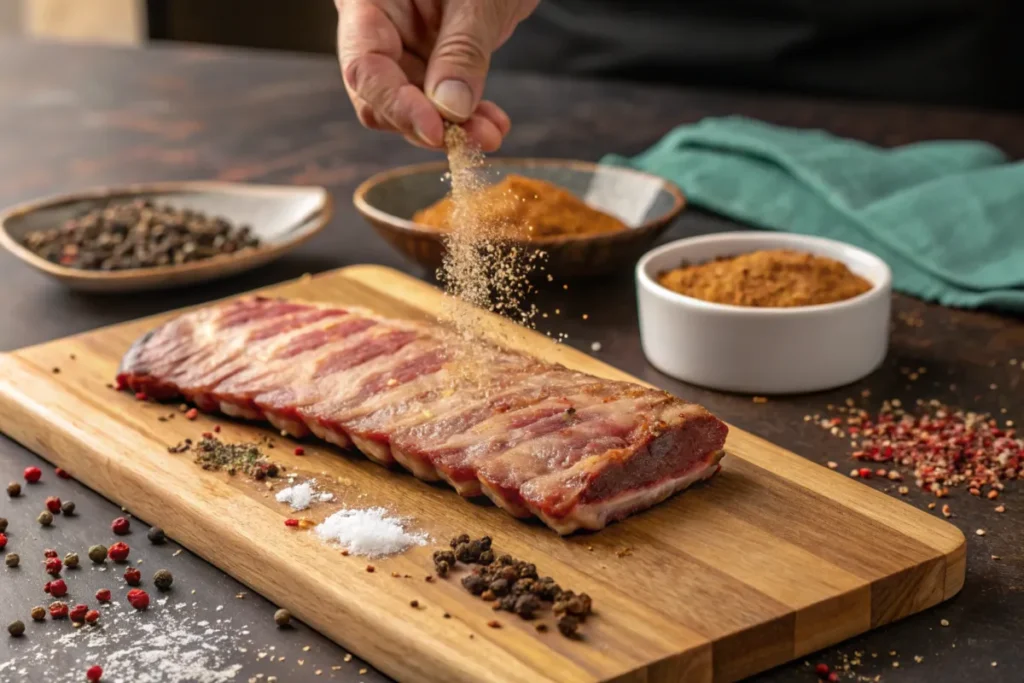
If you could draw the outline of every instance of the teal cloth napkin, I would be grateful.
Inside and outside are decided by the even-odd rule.
[[[836,137],[822,131],[789,129],[741,117],[711,118],[676,128],[648,150],[633,158],[609,155],[601,162],[629,166],[669,178],[680,186],[692,204],[760,228],[828,237],[859,246],[883,258],[893,270],[895,289],[920,298],[962,308],[983,307],[1018,313],[1024,312],[1024,163],[1008,163],[1004,153],[987,143],[972,141],[934,141],[887,149]]]

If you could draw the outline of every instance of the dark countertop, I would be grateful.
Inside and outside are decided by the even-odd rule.
[[[200,179],[323,184],[332,190],[338,210],[329,228],[282,261],[223,282],[163,293],[100,297],[71,293],[2,252],[0,265],[0,349],[7,350],[238,292],[313,272],[364,262],[380,263],[425,276],[390,250],[357,215],[348,200],[355,185],[369,173],[435,157],[400,140],[360,129],[344,96],[336,66],[329,59],[199,48],[135,50],[0,43],[0,205],[95,185],[173,179]],[[589,351],[592,341],[601,341],[600,358],[708,408],[731,422],[822,464],[832,459],[849,468],[848,446],[802,418],[870,388],[866,405],[877,407],[884,398],[935,399],[1017,420],[1023,419],[1024,323],[990,314],[949,310],[896,296],[891,352],[884,367],[862,382],[842,390],[754,404],[749,397],[707,392],[669,379],[648,366],[639,347],[631,273],[623,273],[568,290],[542,293],[543,308],[561,308],[564,315],[550,330],[569,333],[569,343]],[[490,83],[488,96],[507,108],[515,125],[502,154],[598,159],[605,152],[637,153],[675,125],[710,115],[744,114],[787,125],[814,127],[884,145],[936,138],[982,138],[1024,157],[1024,116],[833,102],[497,74]],[[861,674],[886,681],[1020,681],[1024,655],[1019,647],[1024,620],[1024,493],[1012,484],[1000,499],[1008,511],[997,515],[992,502],[954,491],[952,521],[968,536],[968,574],[964,591],[944,605],[806,658],[833,664],[862,651]],[[0,516],[10,518],[10,547],[23,557],[19,570],[0,568],[0,617],[5,624],[18,617],[28,624],[27,638],[0,637],[0,680],[82,680],[88,664],[117,661],[124,643],[98,643],[92,649],[62,645],[69,624],[31,624],[28,609],[50,601],[41,589],[46,576],[36,568],[45,546],[81,554],[84,568],[65,572],[83,599],[111,580],[84,557],[88,545],[115,541],[108,525],[119,509],[73,481],[57,480],[51,467],[13,442],[0,436],[0,481],[20,480],[25,465],[40,465],[45,480],[16,501],[0,494]],[[128,540],[146,578],[160,566],[173,570],[176,584],[167,602],[183,616],[175,626],[209,641],[208,666],[242,665],[233,680],[384,680],[338,647],[305,627],[280,632],[272,622],[273,607],[246,588],[176,545],[152,546],[144,539],[145,526],[138,520]],[[34,522],[46,494],[75,500],[80,514],[44,531]],[[736,227],[728,222],[690,209],[663,239]],[[754,678],[759,681],[813,681],[803,659]],[[151,609],[146,615],[103,614],[109,633],[118,634],[116,623],[137,617],[139,645],[149,646],[140,632],[162,612]],[[899,370],[926,366],[929,372],[912,384]],[[159,665],[147,664],[138,675],[161,681]],[[923,508],[930,498],[913,490],[907,502]]]

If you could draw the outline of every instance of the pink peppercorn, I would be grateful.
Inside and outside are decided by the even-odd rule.
[[[6,547],[8,540],[7,536],[5,534],[1,533],[0,534],[0,550],[2,550]]]
[[[126,560],[129,554],[130,550],[129,546],[122,542],[116,542],[108,550],[108,557],[115,562],[122,562]]]
[[[128,567],[124,573],[124,578],[127,584],[131,586],[138,586],[141,581],[141,573],[139,569],[132,567]]]
[[[299,446],[294,449],[294,454],[298,456],[304,455],[305,452],[303,447]]]
[[[70,479],[71,475],[67,471],[60,467],[56,467],[55,472],[56,476],[63,479]]]
[[[88,610],[85,615],[84,618],[87,623],[92,624],[96,623],[99,619],[100,615],[99,611],[95,610]]]
[[[820,678],[824,678],[828,676],[830,672],[830,669],[828,665],[824,663],[818,663],[815,668],[815,672]]]
[[[45,571],[52,576],[58,576],[61,572],[64,563],[58,558],[48,558],[45,563]]]
[[[50,593],[54,597],[61,597],[67,594],[67,585],[63,579],[58,579],[47,583],[48,589],[46,592]]]
[[[84,622],[86,613],[88,612],[88,607],[84,604],[79,604],[70,609],[69,616],[72,622],[79,623]]]
[[[198,411],[196,408],[192,408],[185,413],[186,419],[191,420],[195,420],[198,415]]]
[[[129,591],[127,595],[127,600],[135,609],[144,610],[148,607],[150,599],[148,593],[141,589],[136,588]]]
[[[113,533],[120,535],[125,535],[129,533],[130,529],[130,522],[127,518],[119,517],[114,519],[111,525]]]
[[[44,549],[44,558],[54,558],[58,557],[58,552],[54,549]]]
[[[45,506],[51,513],[56,514],[60,514],[62,505],[61,501],[58,497],[54,496],[50,496],[45,499]]]
[[[23,474],[25,479],[28,483],[35,483],[39,481],[41,477],[41,472],[40,468],[33,466],[29,466],[31,467],[26,467]]]
[[[103,673],[103,669],[98,665],[93,665],[87,670],[86,675],[87,680],[91,683],[96,683],[100,681]]]

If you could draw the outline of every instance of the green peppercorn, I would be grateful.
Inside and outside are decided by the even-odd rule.
[[[36,606],[32,608],[30,613],[33,620],[37,621],[41,621],[45,620],[47,613],[46,609],[41,606]]]
[[[11,636],[15,637],[19,637],[23,635],[25,630],[25,626],[23,622],[19,620],[15,620],[9,624],[8,629]]]
[[[148,540],[155,545],[161,545],[165,543],[166,537],[162,528],[154,526],[150,528],[147,534]]]
[[[6,566],[10,568],[14,568],[18,566],[20,561],[20,556],[16,553],[8,553],[5,558],[5,562]]]
[[[106,547],[102,545],[92,545],[88,551],[88,555],[91,561],[97,564],[102,564],[106,560],[108,551]]]
[[[78,554],[73,552],[68,552],[65,556],[63,560],[64,565],[69,568],[77,568],[79,565],[79,558]]]
[[[75,512],[75,503],[72,501],[66,501],[62,504],[61,509],[62,513],[67,516],[72,516]]]
[[[53,515],[47,510],[43,510],[37,518],[38,523],[43,526],[47,527],[51,525],[53,521]]]
[[[173,578],[172,573],[165,569],[161,569],[154,574],[153,580],[154,584],[159,590],[164,591],[169,590],[173,582]]]
[[[8,520],[5,518],[0,517],[0,533],[2,533],[6,531],[8,527]]]
[[[275,624],[280,628],[285,628],[290,626],[292,616],[288,610],[282,608],[277,610],[274,615]]]
[[[8,485],[6,489],[7,493],[12,498],[20,496],[21,492],[21,485],[17,482],[12,481]]]

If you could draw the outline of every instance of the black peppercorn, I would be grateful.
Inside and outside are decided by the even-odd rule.
[[[518,597],[514,606],[514,612],[521,617],[525,619],[532,619],[535,613],[540,607],[540,602],[537,597],[531,594],[525,594]]]
[[[25,626],[23,622],[19,620],[15,620],[9,624],[8,629],[10,635],[14,637],[19,637],[23,635],[25,631]]]
[[[0,533],[2,533],[6,531],[8,527],[8,520],[5,518],[0,517]]]
[[[147,534],[147,538],[152,544],[161,545],[165,543],[166,537],[162,528],[154,526],[150,528]]]
[[[169,590],[173,582],[173,578],[172,573],[165,569],[160,569],[154,575],[153,580],[154,584],[159,590],[164,591]]]
[[[289,611],[283,608],[277,610],[274,614],[274,620],[276,625],[280,628],[285,628],[290,626],[291,619],[291,615]]]
[[[5,563],[8,568],[15,568],[19,566],[20,560],[20,556],[16,553],[8,553],[5,557]]]
[[[487,587],[487,583],[481,576],[474,574],[469,574],[462,579],[461,583],[468,591],[474,595],[481,595]]]
[[[509,590],[509,584],[507,580],[499,578],[490,583],[489,588],[495,595],[500,597],[508,594]]]
[[[452,539],[451,538],[450,545],[453,550],[459,545],[463,543],[469,543],[470,539],[468,534],[463,533]]]
[[[494,561],[494,555],[492,551],[488,549],[481,552],[478,558],[477,563],[484,565],[491,565]]]
[[[17,482],[12,481],[8,485],[6,489],[9,496],[13,498],[20,496],[21,492],[21,485]]]
[[[571,638],[576,636],[579,624],[579,620],[572,615],[566,614],[559,619],[557,625],[558,629],[562,634],[563,636]]]
[[[67,516],[71,516],[74,515],[76,506],[73,501],[66,501],[62,503],[61,509],[62,513]]]

